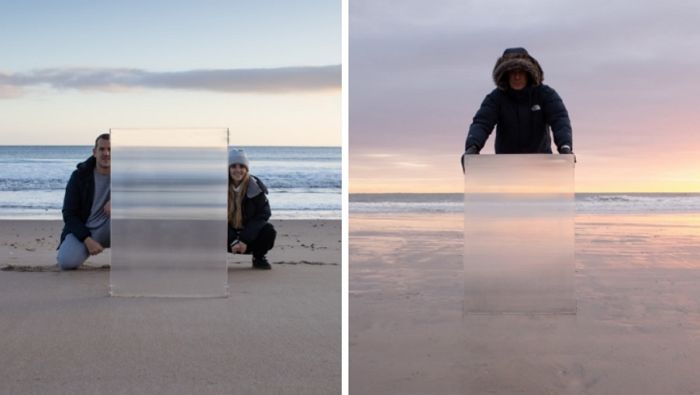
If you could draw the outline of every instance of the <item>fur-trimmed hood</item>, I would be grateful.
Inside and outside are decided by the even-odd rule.
[[[509,90],[508,72],[515,70],[524,70],[529,76],[528,83],[533,86],[541,85],[544,78],[542,69],[537,60],[528,54],[526,49],[518,47],[516,48],[510,48],[506,49],[501,57],[497,61],[494,67],[492,75],[494,81],[498,88],[502,90]]]

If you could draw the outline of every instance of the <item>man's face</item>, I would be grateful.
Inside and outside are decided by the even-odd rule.
[[[527,86],[528,81],[528,77],[527,73],[522,70],[514,70],[509,73],[509,84],[512,90],[521,90]]]
[[[105,170],[110,169],[111,161],[111,149],[110,140],[103,139],[99,139],[96,146],[93,150],[93,155],[96,159],[98,167]]]
[[[247,173],[247,168],[242,165],[238,164],[234,164],[229,167],[230,176],[233,180],[235,184],[237,184],[241,182],[244,178]]]

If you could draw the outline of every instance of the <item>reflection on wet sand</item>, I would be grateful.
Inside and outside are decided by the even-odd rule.
[[[613,214],[601,215],[581,215],[577,217],[576,237],[577,243],[577,254],[584,258],[597,255],[601,260],[597,265],[607,265],[617,268],[661,267],[676,268],[700,268],[700,214],[685,214],[661,214],[631,215]],[[610,249],[614,249],[614,256],[610,256]]]
[[[576,264],[575,287],[578,310],[576,316],[463,316],[464,287],[462,262],[463,218],[461,214],[411,214],[392,216],[366,214],[352,216],[350,223],[350,386],[351,394],[460,393],[576,393],[599,394],[624,393],[647,394],[700,392],[700,380],[695,372],[700,360],[700,214],[621,215],[588,214],[576,216]]]

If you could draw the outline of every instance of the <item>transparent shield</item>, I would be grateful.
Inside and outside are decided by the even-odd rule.
[[[111,129],[111,198],[112,204],[110,293],[114,296],[209,297],[222,297],[227,295],[228,280],[226,255],[227,165],[228,129]]]
[[[464,235],[465,313],[573,314],[576,309],[574,290],[574,216],[575,212],[574,193],[574,156],[567,155],[527,154],[523,155],[470,155],[465,157],[465,224]]]

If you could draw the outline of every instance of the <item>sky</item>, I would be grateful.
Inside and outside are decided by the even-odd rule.
[[[505,48],[523,46],[538,60],[544,71],[544,83],[555,89],[563,99],[571,118],[576,157],[576,192],[700,192],[700,38],[700,3],[692,1],[600,1],[437,1],[406,0],[397,9],[392,3],[373,0],[352,0],[349,4],[349,86],[350,193],[424,192],[463,192],[463,176],[459,162],[470,123],[485,96],[495,87],[491,78],[492,67]],[[481,154],[493,153],[494,132]]]
[[[301,0],[292,2],[269,0],[253,1],[184,1],[180,0],[118,1],[21,1],[0,0],[0,111],[0,145],[90,145],[98,133],[113,128],[229,128],[231,145],[339,146],[341,141],[341,1]]]

